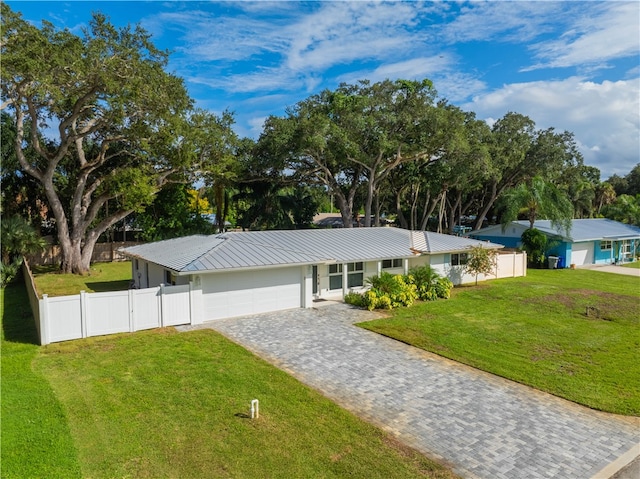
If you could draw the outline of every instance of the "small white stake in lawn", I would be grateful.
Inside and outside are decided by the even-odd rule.
[[[255,399],[251,401],[251,417],[252,419],[259,418],[259,400]]]

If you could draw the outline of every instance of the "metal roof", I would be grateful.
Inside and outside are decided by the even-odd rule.
[[[572,220],[572,225],[568,235],[563,231],[552,226],[550,220],[537,220],[534,224],[534,228],[551,235],[558,236],[573,242],[593,241],[604,239],[623,239],[640,238],[640,228],[604,218],[595,218],[591,219],[576,219]],[[529,227],[529,221],[516,221],[520,225]]]
[[[120,250],[126,255],[147,260],[178,272],[185,273],[234,269],[339,262],[337,263],[377,260],[391,258],[410,257],[424,253],[460,252],[472,246],[482,245],[491,248],[500,248],[501,245],[448,235],[429,232],[414,232],[397,228],[382,227],[378,228],[358,228],[230,232],[209,236],[191,236],[126,248]]]

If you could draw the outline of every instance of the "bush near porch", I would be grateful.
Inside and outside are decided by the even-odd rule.
[[[418,299],[425,301],[432,301],[440,298],[449,299],[453,283],[447,278],[440,277],[436,271],[426,264],[425,266],[412,268],[407,275],[393,275],[384,271],[379,275],[368,278],[366,282],[370,288],[363,293],[351,292],[346,295],[344,299],[347,303],[370,310],[379,309],[392,309],[410,306]]]
[[[477,286],[455,287],[451,301],[417,303],[412,307],[393,310],[388,318],[358,324],[365,328],[432,352],[596,409],[626,415],[640,416],[640,363],[637,359],[640,346],[640,286],[636,277],[584,270],[529,270],[526,277],[496,280]]]

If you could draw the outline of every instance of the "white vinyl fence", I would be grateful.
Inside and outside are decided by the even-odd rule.
[[[42,346],[51,343],[96,336],[187,324],[196,324],[201,322],[200,315],[193,313],[199,309],[193,307],[200,302],[201,290],[193,288],[192,284],[120,291],[95,293],[82,292],[78,295],[55,297],[50,297],[46,294],[39,300],[26,260],[24,266],[25,280],[34,317]]]
[[[191,284],[178,286],[162,286],[137,290],[91,293],[82,292],[78,295],[49,298],[46,294],[39,301],[39,311],[40,337],[42,345],[57,342],[82,338],[186,324],[193,324],[191,310],[192,294],[200,294],[200,290],[191,290]]]

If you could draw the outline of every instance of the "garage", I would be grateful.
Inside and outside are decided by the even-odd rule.
[[[591,242],[577,243],[573,243],[572,248],[571,259],[570,264],[575,264],[576,266],[589,265],[594,263],[594,244],[591,240]]]
[[[273,268],[258,270],[214,273],[202,275],[202,292],[205,321],[224,318],[235,317],[301,307],[302,289],[302,272],[300,267],[288,267],[286,268]]]

